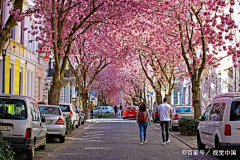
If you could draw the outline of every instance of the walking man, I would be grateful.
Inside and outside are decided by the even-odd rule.
[[[122,113],[123,107],[122,103],[120,103],[120,118],[122,118]]]
[[[163,143],[161,144],[165,145],[170,142],[169,135],[169,128],[170,118],[172,115],[172,110],[170,105],[168,104],[167,103],[167,98],[164,98],[163,101],[164,103],[159,106],[158,109],[158,115],[160,115],[160,123],[162,130],[162,135]]]
[[[94,108],[94,104],[91,100],[90,106],[91,116],[93,120],[93,112]]]

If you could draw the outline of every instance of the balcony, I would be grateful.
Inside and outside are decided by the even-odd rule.
[[[73,77],[75,76],[69,71],[71,70],[65,70],[64,77],[68,78]],[[54,73],[54,69],[48,69],[47,73],[47,77],[52,77]]]

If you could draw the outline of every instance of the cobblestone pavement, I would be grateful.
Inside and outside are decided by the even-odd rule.
[[[78,136],[70,138],[73,142],[65,145],[64,150],[53,153],[50,157],[45,159],[69,160],[73,159],[90,160],[153,160],[162,159],[166,160],[195,159],[212,159],[207,156],[191,156],[183,155],[182,152],[184,150],[192,150],[176,139],[170,136],[171,142],[166,146],[162,146],[161,132],[160,129],[153,125],[149,126],[148,131],[148,143],[143,145],[139,145],[139,131],[138,126],[134,120],[108,119],[104,120],[97,120],[95,124],[96,125],[92,125],[81,134],[78,134]]]

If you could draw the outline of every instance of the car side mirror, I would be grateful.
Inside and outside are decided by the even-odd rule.
[[[46,121],[46,119],[44,115],[41,120],[41,122],[45,123]]]

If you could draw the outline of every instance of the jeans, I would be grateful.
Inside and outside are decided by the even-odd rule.
[[[144,140],[146,140],[146,134],[148,123],[149,122],[140,122],[138,123],[140,132],[140,139],[142,143],[143,141],[143,132],[144,134]]]
[[[165,142],[169,140],[169,121],[161,121],[160,123],[162,130],[162,136],[163,142]]]
[[[91,115],[91,116],[93,120],[93,110],[90,111]]]

